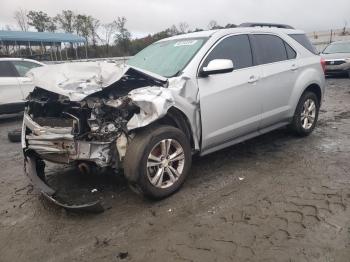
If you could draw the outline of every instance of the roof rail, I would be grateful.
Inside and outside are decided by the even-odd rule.
[[[238,26],[241,27],[272,27],[288,29],[295,29],[292,26],[284,24],[270,23],[261,23],[253,22],[255,23],[250,22],[248,23],[243,23]]]

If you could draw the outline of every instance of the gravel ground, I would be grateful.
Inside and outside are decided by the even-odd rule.
[[[71,213],[47,203],[29,184],[22,170],[22,157],[19,143],[9,143],[6,132],[20,126],[20,119],[0,119],[0,225],[0,261],[215,261],[350,261],[350,79],[327,79],[327,92],[320,116],[319,124],[313,135],[302,139],[292,136],[287,130],[283,129],[195,160],[189,177],[181,191],[169,198],[159,202],[154,202],[143,199],[131,192],[127,187],[124,178],[107,175],[85,177],[70,168],[50,167],[50,179],[53,184],[65,183],[72,188],[81,187],[88,191],[96,187],[110,209],[99,215]]]

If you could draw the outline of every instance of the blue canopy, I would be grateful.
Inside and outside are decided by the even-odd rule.
[[[0,44],[23,44],[27,45],[29,41],[32,45],[39,44],[49,44],[58,43],[56,44],[65,43],[85,43],[85,38],[73,34],[67,33],[62,33],[40,32],[34,32],[12,31],[8,31],[0,30]]]

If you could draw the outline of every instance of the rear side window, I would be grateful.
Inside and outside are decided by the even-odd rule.
[[[288,44],[285,42],[284,42],[287,54],[288,59],[295,59],[297,55],[296,51]]]
[[[254,49],[256,53],[257,59],[257,64],[265,64],[277,62],[287,60],[288,58],[286,48],[283,40],[280,38],[274,35],[262,34],[260,35],[258,34],[253,36]]]
[[[247,35],[236,35],[232,36],[226,38],[219,43],[211,52],[206,59],[203,65],[205,68],[209,63],[209,62],[215,59],[228,59],[232,60],[234,65],[234,69],[239,69],[253,66],[253,59],[249,39]]]
[[[308,38],[305,34],[289,34],[290,38],[291,37],[308,50],[314,54],[318,54],[317,50],[316,49],[312,44]]]
[[[6,61],[0,61],[0,77],[18,77],[18,74],[13,66],[10,62]]]

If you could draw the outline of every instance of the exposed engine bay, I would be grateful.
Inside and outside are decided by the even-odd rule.
[[[28,105],[26,113],[34,123],[46,128],[45,134],[38,134],[34,132],[25,134],[29,145],[28,148],[35,150],[43,157],[54,162],[68,163],[72,160],[89,160],[93,161],[100,166],[110,166],[117,167],[116,146],[116,142],[121,136],[125,139],[129,136],[127,124],[133,115],[140,112],[140,108],[132,104],[131,99],[127,95],[122,96],[110,92],[108,95],[104,93],[89,97],[79,102],[73,102],[64,96],[60,95],[38,88],[36,88],[30,95],[28,99]],[[105,155],[103,157],[93,156],[92,149],[99,150]],[[75,140],[77,149],[70,141]],[[54,140],[60,140],[59,135],[63,135],[61,142]],[[42,141],[46,139],[50,142],[46,144]],[[54,150],[50,150],[50,145],[54,146]],[[91,156],[83,150],[90,151]],[[50,140],[50,134],[55,134]],[[90,145],[88,149],[86,145]]]

